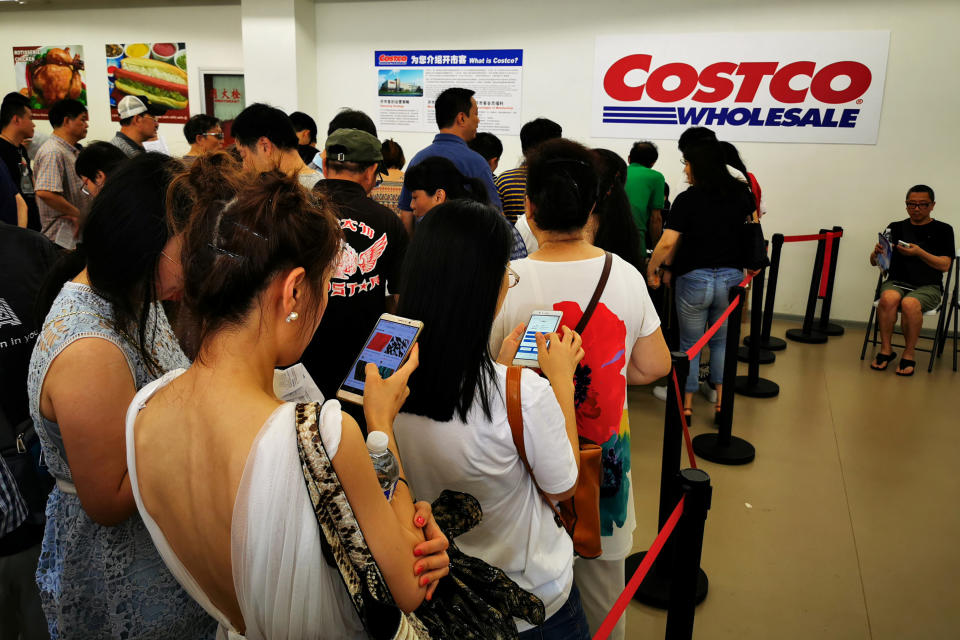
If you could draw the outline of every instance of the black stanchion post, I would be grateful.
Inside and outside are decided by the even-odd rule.
[[[682,424],[678,406],[678,399],[672,378],[668,376],[662,455],[658,531],[664,526],[680,497],[677,479],[682,451]],[[669,606],[671,587],[673,578],[671,546],[673,542],[669,539],[652,569],[635,594],[634,599],[649,606],[665,609]],[[677,372],[680,389],[684,388],[689,369],[689,361],[685,352],[671,352],[673,369]],[[628,556],[625,563],[625,575],[628,582],[642,561],[646,551]],[[700,602],[706,597],[708,582],[705,572],[700,571],[695,601]]]
[[[773,397],[779,394],[779,387],[775,382],[759,377],[759,366],[762,362],[761,355],[760,341],[754,341],[746,348],[748,352],[748,376],[736,376],[735,383],[735,392],[750,397],[766,398]],[[764,271],[762,270],[753,278],[753,309],[751,309],[751,334],[760,336],[762,319],[758,306],[763,297],[764,281]]]
[[[791,329],[786,331],[786,337],[797,342],[812,344],[826,343],[828,335],[815,330],[813,326],[815,310],[819,294],[820,279],[822,275],[825,252],[826,238],[818,241],[811,282],[803,324],[801,329]],[[827,230],[821,229],[819,234],[825,234]]]
[[[754,278],[751,296],[750,321],[752,335],[762,335],[763,297],[763,284],[762,280],[765,268]],[[761,364],[772,364],[776,358],[774,352],[765,348],[758,342],[755,346],[750,344],[746,337],[744,341],[745,346],[738,348],[738,359],[742,362]],[[765,243],[767,248],[770,243]]]
[[[830,264],[830,268],[825,296],[823,300],[817,331],[825,334],[829,336],[839,336],[844,334],[844,327],[838,324],[830,322],[830,316],[838,258],[841,236],[843,228],[838,226],[834,226],[832,231],[838,234],[836,237],[832,238],[832,247]]]
[[[771,331],[778,278],[782,249],[784,242],[784,234],[773,234],[772,241],[771,262],[768,272],[768,277],[766,298],[763,307],[763,315],[761,333],[761,348],[771,351],[785,350],[787,344],[784,340],[770,336]],[[744,344],[749,346],[754,336],[749,336],[744,339]]]
[[[674,568],[675,575],[674,586],[668,611],[665,636],[665,640],[692,640],[695,608],[695,592],[697,571],[701,559],[706,516],[711,505],[712,489],[708,474],[699,469],[685,469],[680,473],[679,482],[685,501],[683,511],[671,538],[676,538]]]
[[[696,455],[712,462],[730,465],[737,465],[749,463],[755,458],[755,450],[752,444],[743,439],[732,436],[732,426],[737,369],[736,347],[740,340],[740,327],[745,289],[739,286],[730,288],[729,298],[731,302],[740,296],[740,302],[736,306],[727,321],[726,349],[723,374],[723,388],[719,424],[719,433],[702,434],[693,438],[693,445]]]

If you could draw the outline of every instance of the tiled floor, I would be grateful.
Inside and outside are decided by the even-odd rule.
[[[694,633],[697,639],[759,638],[838,640],[869,638],[877,640],[960,637],[960,478],[955,458],[960,448],[960,374],[952,372],[948,352],[928,376],[924,359],[912,379],[871,371],[859,358],[862,330],[852,329],[825,345],[789,344],[774,364],[761,367],[761,375],[779,383],[782,393],[775,399],[736,398],[734,432],[754,444],[758,453],[755,462],[738,468],[697,461],[710,475],[714,488],[712,508],[707,519],[702,565],[710,580],[708,599],[697,609]],[[638,523],[634,550],[645,550],[655,536],[664,405],[645,388],[634,388],[629,396]],[[627,639],[663,638],[666,613],[632,602],[627,613]],[[713,432],[708,420],[710,404],[697,395],[692,434]],[[789,324],[777,321],[772,334],[781,336]]]

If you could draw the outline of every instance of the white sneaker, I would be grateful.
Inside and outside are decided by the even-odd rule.
[[[705,398],[711,403],[716,404],[717,400],[717,393],[716,389],[712,388],[707,381],[700,382],[700,391]]]
[[[652,391],[653,396],[658,399],[662,401],[666,401],[667,395],[667,385],[662,385],[660,386],[655,386]]]

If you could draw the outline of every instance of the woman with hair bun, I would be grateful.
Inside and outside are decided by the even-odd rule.
[[[274,369],[296,363],[320,322],[343,239],[338,221],[324,202],[315,200],[292,178],[273,172],[243,180],[229,161],[213,167],[216,156],[199,158],[171,187],[193,208],[183,247],[185,306],[194,329],[197,353],[194,365],[169,372],[136,395],[127,414],[127,453],[131,483],[139,510],[164,560],[188,591],[221,626],[222,637],[273,638],[365,638],[363,622],[336,567],[328,563],[331,542],[317,524],[329,484],[340,485],[363,538],[362,542],[369,548],[399,609],[409,612],[430,596],[448,569],[447,543],[425,502],[414,505],[407,487],[399,483],[391,502],[385,498],[357,423],[333,400],[323,403],[283,403],[274,394]],[[406,382],[418,362],[416,348],[407,363],[386,380],[368,363],[363,407],[369,429],[386,432],[394,454],[392,422],[408,392]],[[315,434],[311,439],[329,460],[329,474],[317,493],[308,492],[299,452],[305,427]]]
[[[660,322],[647,293],[643,276],[624,260],[590,244],[585,235],[585,226],[599,199],[596,155],[580,144],[563,138],[544,142],[528,156],[526,218],[539,244],[538,251],[512,265],[519,276],[519,284],[509,290],[490,339],[496,348],[518,323],[525,323],[533,310],[551,309],[563,312],[562,325],[576,328],[605,271],[609,268],[606,284],[593,313],[581,334],[585,357],[580,363],[574,380],[578,434],[603,448],[603,475],[600,493],[600,513],[603,554],[596,560],[576,559],[574,573],[592,635],[614,603],[624,585],[624,558],[632,550],[635,519],[630,476],[630,432],[626,399],[626,384],[647,384],[668,373],[670,365],[669,354],[659,327]],[[612,637],[623,638],[623,619]]]
[[[158,301],[178,298],[182,290],[177,230],[184,220],[175,215],[167,225],[164,195],[172,173],[180,163],[160,154],[148,153],[122,163],[95,198],[83,229],[84,243],[55,266],[41,296],[46,317],[31,358],[28,381],[30,409],[49,469],[57,482],[47,502],[47,523],[36,575],[51,638],[213,638],[216,622],[194,603],[163,564],[136,509],[124,449],[123,415],[138,389],[172,369],[189,365]]]

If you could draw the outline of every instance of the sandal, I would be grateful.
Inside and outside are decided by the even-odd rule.
[[[887,369],[889,365],[889,363],[896,359],[897,355],[894,351],[889,354],[878,353],[875,357],[874,361],[870,364],[870,368],[877,371],[883,371]]]
[[[913,375],[915,371],[916,367],[916,361],[904,358],[899,361],[897,370],[895,371],[896,375],[903,377],[908,377]],[[910,369],[909,373],[902,371],[907,368],[911,368]]]
[[[690,408],[684,408],[683,413],[684,417],[686,418],[686,422],[689,428],[692,422],[693,410]]]
[[[715,405],[714,424],[715,425],[719,425],[720,421],[721,410],[721,406],[719,403]]]

